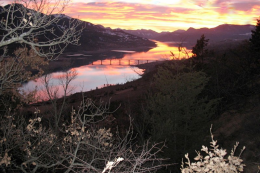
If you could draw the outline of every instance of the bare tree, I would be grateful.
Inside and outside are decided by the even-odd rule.
[[[23,43],[29,45],[39,56],[49,58],[49,59],[54,57],[54,55],[61,54],[64,50],[68,44],[78,44],[80,34],[82,30],[77,30],[77,28],[80,24],[79,20],[75,19],[70,19],[68,23],[60,23],[62,17],[59,17],[64,10],[64,9],[68,4],[69,0],[62,1],[60,0],[56,1],[40,0],[20,0],[7,6],[1,7],[1,16],[0,29],[2,32],[0,46],[2,48],[13,43]],[[55,24],[57,26],[55,31],[54,27]],[[48,48],[47,52],[44,48]],[[52,14],[55,12],[57,15]]]
[[[86,99],[83,94],[81,104],[74,106],[69,117],[65,121],[61,118],[64,114],[65,107],[69,107],[66,104],[66,97],[70,90],[70,84],[77,74],[75,71],[68,71],[59,78],[63,94],[63,98],[58,100],[58,88],[51,85],[50,77],[48,75],[43,77],[43,82],[47,97],[51,103],[48,109],[53,121],[52,125],[48,124],[49,117],[45,114],[43,109],[35,108],[34,115],[30,116],[29,121],[27,116],[20,115],[18,110],[8,109],[0,118],[0,171],[7,172],[11,170],[15,172],[37,172],[41,171],[46,172],[85,172],[102,173],[114,172],[118,173],[122,172],[153,172],[168,165],[163,163],[166,159],[157,156],[165,147],[163,143],[152,144],[147,140],[142,146],[138,146],[133,131],[131,117],[130,120],[130,125],[129,129],[125,129],[125,134],[118,130],[111,130],[111,128],[105,128],[101,125],[114,120],[107,119],[109,115],[113,114],[109,110],[109,104],[97,104],[91,99]]]
[[[41,96],[41,97],[45,96],[47,101],[48,99],[51,103],[51,108],[49,111],[52,116],[54,119],[54,124],[55,132],[58,132],[58,127],[59,127],[62,116],[63,113],[64,115],[64,110],[67,103],[66,101],[67,97],[67,96],[71,94],[74,88],[73,86],[70,86],[71,82],[75,79],[77,75],[76,71],[72,69],[72,70],[67,71],[58,78],[59,84],[59,86],[57,86],[53,85],[51,81],[52,77],[49,73],[43,76],[42,80],[42,84],[44,85],[43,91],[43,96]],[[61,98],[61,102],[57,103],[59,98]],[[59,95],[59,93],[60,92],[63,94]]]
[[[15,57],[7,57],[0,60],[0,95],[2,94],[3,90],[9,90],[17,87],[23,82],[38,77],[43,74],[43,69],[42,71],[41,66],[46,65],[49,63],[41,57],[37,56],[33,50],[28,51],[28,49],[26,48],[20,48],[14,51],[14,53]],[[36,74],[32,75],[32,72],[29,70],[36,70],[39,72]]]
[[[102,121],[106,121],[107,108],[101,105],[97,105],[90,99],[83,99],[77,110],[72,108],[70,122],[64,122],[61,127],[63,132],[57,135],[53,129],[44,125],[44,119],[40,110],[35,108],[35,117],[27,120],[19,116],[15,116],[12,110],[7,111],[5,115],[0,117],[0,130],[1,134],[0,143],[0,170],[3,172],[40,172],[81,172],[106,173],[110,172],[121,173],[128,173],[133,172],[137,173],[150,172],[155,172],[159,169],[168,165],[163,163],[164,159],[158,156],[164,147],[163,143],[152,144],[148,141],[141,146],[136,145],[135,140],[135,136],[132,129],[131,120],[129,129],[126,129],[126,133],[123,137],[118,131],[114,131],[109,128],[98,127],[98,122]]]
[[[16,0],[12,4],[4,6],[0,6],[0,48],[1,52],[0,59],[0,68],[1,72],[0,79],[0,95],[3,90],[14,87],[13,84],[18,84],[28,79],[29,76],[23,77],[21,75],[26,68],[26,64],[31,67],[32,63],[27,63],[33,59],[45,58],[45,60],[52,60],[58,57],[65,49],[70,44],[77,45],[83,28],[80,28],[81,24],[80,20],[67,17],[61,14],[70,1],[68,0]],[[19,53],[14,51],[19,48]],[[21,56],[22,54],[30,58],[24,58],[25,56]]]
[[[70,121],[61,121],[62,112],[66,106],[66,97],[69,91],[69,84],[75,77],[77,73],[71,72],[66,72],[65,79],[61,82],[64,92],[64,97],[59,106],[57,103],[57,90],[51,88],[48,84],[48,78],[45,78],[46,89],[54,111],[55,123],[54,128],[47,125],[47,118],[44,117],[40,109],[36,108],[34,114],[30,117],[19,114],[20,110],[9,108],[0,116],[0,172],[7,172],[85,172],[150,172],[155,171],[164,166],[162,162],[165,159],[157,157],[159,152],[161,152],[164,145],[156,144],[152,145],[148,142],[142,146],[138,146],[134,144],[135,138],[131,126],[123,138],[118,132],[113,132],[108,129],[99,127],[98,122],[105,121],[108,110],[107,106],[97,105],[90,99],[84,99],[78,107],[72,109]],[[16,85],[27,79],[28,75],[23,76],[26,69],[26,63],[35,65],[37,70],[38,63],[33,63],[29,62],[37,57],[44,58],[50,60],[55,58],[62,53],[68,44],[78,44],[81,29],[77,29],[80,25],[79,20],[69,19],[63,23],[59,15],[51,15],[55,13],[60,14],[69,1],[55,0],[21,0],[9,5],[0,7],[0,47],[3,51],[0,60],[0,92],[7,88],[12,88]],[[15,50],[19,50],[17,54],[11,55]],[[60,11],[55,10],[59,7]],[[59,133],[56,132],[59,127]]]

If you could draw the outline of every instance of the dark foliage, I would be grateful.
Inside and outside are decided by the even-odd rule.
[[[206,39],[204,35],[204,33],[199,40],[198,39],[196,45],[192,48],[193,58],[194,59],[201,63],[203,63],[204,58],[208,51],[206,48],[208,44],[209,40],[210,39]]]
[[[260,19],[257,19],[257,23],[255,28],[256,29],[251,31],[252,33],[252,38],[251,36],[250,40],[252,51],[257,52],[259,53],[260,51]]]

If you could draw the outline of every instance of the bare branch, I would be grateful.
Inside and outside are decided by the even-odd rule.
[[[77,45],[83,28],[80,20],[71,18],[61,14],[70,1],[68,0],[63,1],[61,0],[16,0],[12,4],[4,6],[0,6],[0,50],[2,50],[0,57],[0,96],[6,90],[16,88],[23,82],[32,79],[30,70],[34,69],[39,71],[38,75],[44,74],[39,66],[47,64],[46,60],[52,60],[58,57],[65,49],[70,44]]]
[[[1,18],[0,25],[0,29],[1,33],[0,38],[0,48],[7,46],[14,43],[24,44],[31,47],[39,56],[49,58],[47,59],[52,59],[56,56],[62,53],[66,47],[70,44],[78,45],[79,38],[83,28],[79,28],[81,23],[79,20],[70,18],[65,19],[60,17],[65,8],[68,4],[69,0],[62,1],[60,0],[55,1],[47,0],[19,0],[12,4],[7,6],[1,7],[0,14]]]

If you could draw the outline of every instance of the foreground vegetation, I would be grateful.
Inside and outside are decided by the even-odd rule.
[[[33,69],[42,74],[41,66],[46,65],[48,60],[61,53],[68,44],[77,44],[82,29],[72,20],[68,28],[63,28],[57,33],[50,28],[53,24],[58,23],[58,19],[42,15],[43,9],[48,1],[29,1],[29,7],[34,7],[35,12],[20,5],[11,5],[1,8],[1,15],[5,16],[0,25],[2,37],[0,48],[2,48],[0,85],[1,104],[0,129],[0,166],[1,172],[135,172],[241,172],[256,172],[259,161],[259,155],[251,155],[259,152],[258,147],[260,143],[258,125],[260,121],[256,107],[260,109],[259,92],[259,80],[260,24],[259,20],[250,40],[246,40],[233,48],[208,48],[208,41],[203,34],[193,49],[193,56],[182,60],[173,54],[173,60],[158,65],[152,71],[145,73],[140,80],[132,82],[133,92],[140,93],[129,99],[123,94],[123,100],[111,100],[96,102],[97,95],[90,95],[82,93],[80,97],[68,96],[70,89],[70,83],[78,74],[74,71],[68,71],[60,80],[63,87],[63,97],[59,99],[58,90],[50,84],[50,76],[46,75],[43,79],[46,101],[32,104],[36,98],[34,92],[25,95],[18,92],[18,85],[34,76],[29,72]],[[234,156],[238,146],[237,142],[229,155],[226,150],[219,147],[213,137],[211,124],[215,124],[213,132],[223,146],[231,149],[234,141],[238,139],[242,144],[241,148],[246,145],[245,156]],[[106,95],[109,99],[117,91],[107,92]],[[15,50],[8,47],[14,43],[18,43]],[[206,156],[199,152],[193,153],[201,147]],[[227,128],[235,122],[240,122],[234,125],[237,129]],[[20,13],[20,17],[12,18],[13,13]],[[67,4],[62,4],[61,12]],[[178,51],[186,51],[181,46]],[[211,142],[209,147],[202,145]],[[195,157],[195,163],[189,159]],[[183,156],[188,161],[182,162]],[[60,6],[61,1],[55,5]],[[130,86],[128,84],[119,87]],[[244,162],[248,165],[244,168]]]

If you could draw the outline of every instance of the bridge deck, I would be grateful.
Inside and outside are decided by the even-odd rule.
[[[158,61],[160,60],[144,60],[128,59],[107,59],[105,60],[100,60],[93,62],[92,61],[92,65],[136,65],[149,63]]]

